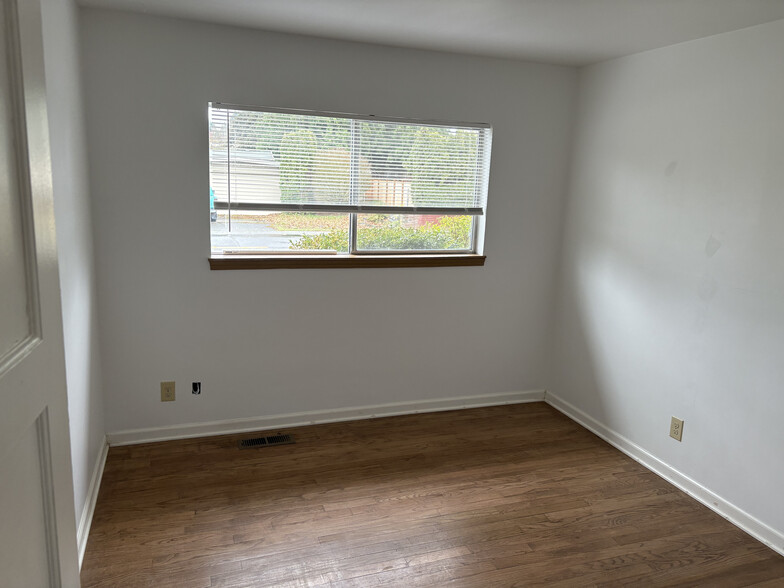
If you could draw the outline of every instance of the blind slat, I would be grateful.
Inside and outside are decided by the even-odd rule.
[[[423,124],[431,126],[439,126],[452,127],[457,126],[469,128],[490,128],[490,125],[486,123],[433,120],[415,120],[398,117],[391,117],[375,115],[364,115],[348,113],[311,111],[309,110],[241,105],[216,102],[211,102],[210,107],[215,110],[233,110],[263,112],[326,117],[345,119],[363,120],[409,124]]]
[[[230,210],[261,211],[317,212],[348,213],[405,214],[466,216],[474,216],[483,214],[482,208],[456,208],[434,207],[419,207],[374,205],[360,204],[356,205],[324,204],[302,204],[261,202],[257,203],[244,201],[236,202],[232,199]],[[214,209],[225,210],[230,207],[227,202],[215,201]]]
[[[324,210],[344,212],[364,211],[421,214],[483,214],[486,204],[491,128],[484,126],[344,117],[315,113],[218,107],[211,105],[209,114],[210,132],[210,181],[216,208],[240,208],[262,210]]]

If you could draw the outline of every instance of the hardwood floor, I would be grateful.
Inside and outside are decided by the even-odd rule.
[[[294,436],[297,444],[239,450],[238,439],[256,436],[245,434],[111,448],[109,454],[81,574],[82,586],[226,587],[255,586],[617,586],[784,586],[784,559],[544,403],[533,403],[285,429]]]

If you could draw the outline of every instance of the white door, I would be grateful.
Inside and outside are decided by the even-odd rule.
[[[62,332],[45,96],[41,21],[39,0],[0,0],[0,587],[25,588],[79,585]]]

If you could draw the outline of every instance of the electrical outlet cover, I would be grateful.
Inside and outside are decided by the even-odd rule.
[[[671,419],[670,436],[678,441],[682,441],[683,428],[684,422],[683,420],[673,416]]]
[[[161,383],[161,401],[164,402],[175,401],[175,381],[166,381]]]

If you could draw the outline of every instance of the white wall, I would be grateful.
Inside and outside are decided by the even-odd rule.
[[[76,518],[82,515],[95,463],[104,445],[104,423],[101,385],[100,350],[98,339],[97,312],[91,219],[89,200],[87,158],[81,88],[78,32],[78,10],[72,0],[42,0],[46,78],[54,195],[62,305]]]
[[[135,428],[543,388],[555,263],[577,73],[569,68],[322,40],[108,11],[86,10],[82,14],[91,180],[95,219],[108,431]],[[206,104],[214,101],[409,117],[489,122],[495,127],[484,268],[209,271],[209,238]],[[159,381],[177,380],[177,402],[162,404],[159,399]],[[203,382],[202,396],[190,395],[190,381]]]
[[[784,20],[600,64],[582,70],[571,186],[567,207],[552,387],[554,393],[782,534],[784,528],[782,451],[784,447],[784,230]],[[670,415],[685,419],[683,443],[668,438]]]

